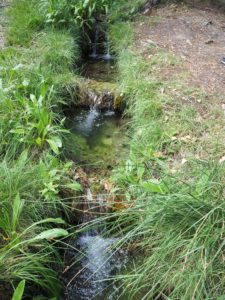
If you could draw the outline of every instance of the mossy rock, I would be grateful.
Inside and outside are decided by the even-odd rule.
[[[118,91],[118,86],[116,83],[106,82],[100,82],[93,80],[83,80],[85,81],[81,81],[79,85],[77,91],[76,89],[77,96],[75,105],[78,106],[85,106],[89,107],[95,105],[101,110],[111,109],[116,110],[122,110],[123,102],[123,97]]]

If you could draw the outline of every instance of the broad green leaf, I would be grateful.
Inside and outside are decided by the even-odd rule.
[[[47,139],[47,141],[49,144],[54,153],[57,154],[59,153],[59,148],[63,147],[62,146],[62,142],[60,138],[56,136],[54,137],[50,138],[52,139]]]
[[[59,218],[46,218],[46,219],[33,223],[32,225],[27,228],[26,229],[23,233],[24,234],[34,227],[41,224],[48,223],[63,224],[65,224],[65,221],[63,219]]]
[[[46,239],[53,239],[63,237],[68,235],[68,231],[65,230],[60,228],[54,228],[52,229],[46,230],[42,232],[36,236],[32,239],[31,238],[32,243],[34,241]]]
[[[19,195],[18,193],[14,199],[13,203],[13,207],[12,222],[12,227],[13,231],[16,231],[16,229],[19,219],[24,203],[24,200],[21,200]]]
[[[83,191],[83,189],[80,183],[76,182],[72,182],[74,183],[70,183],[66,184],[66,188],[67,187],[70,189],[77,191]]]
[[[18,129],[14,129],[10,130],[10,133],[21,134],[25,134],[25,129],[21,128],[16,128]]]
[[[25,284],[25,280],[22,280],[18,285],[15,291],[14,292],[12,299],[13,300],[21,300],[24,292]]]
[[[137,168],[137,175],[139,179],[141,179],[145,172],[145,168],[144,165],[139,165]]]
[[[164,187],[164,185],[160,182],[157,180],[148,180],[150,181],[142,182],[141,186],[146,190],[154,193],[165,194]]]
[[[40,147],[42,143],[42,141],[40,137],[38,137],[35,141],[38,146]]]
[[[27,163],[28,159],[28,151],[26,150],[24,150],[21,154],[18,160],[18,166],[22,166],[21,167],[25,165]]]
[[[30,94],[30,100],[34,103],[36,100],[36,96],[32,94]]]

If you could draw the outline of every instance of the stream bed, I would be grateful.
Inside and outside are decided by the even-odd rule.
[[[125,121],[121,118],[121,114],[110,109],[100,110],[97,106],[93,105],[89,107],[76,107],[69,117],[67,122],[67,126],[70,131],[70,135],[67,141],[66,151],[69,158],[78,162],[82,166],[89,177],[94,177],[95,179],[85,191],[83,198],[85,202],[85,209],[82,213],[81,224],[93,220],[97,216],[102,207],[106,206],[107,198],[103,194],[94,192],[92,187],[98,185],[104,177],[109,176],[111,171],[117,162],[121,161],[127,152],[123,128]],[[122,249],[115,251],[118,240],[113,237],[107,236],[104,227],[88,229],[80,233],[70,240],[68,249],[65,255],[65,278],[66,286],[65,299],[70,300],[115,300],[118,289],[112,277],[119,273],[127,259],[126,251]],[[112,70],[111,76],[115,76],[114,70],[109,62],[92,62],[87,68],[86,76],[89,78],[99,78],[99,81],[104,81],[111,82],[110,70]],[[94,207],[95,214],[91,215],[91,213]]]
[[[121,159],[121,150],[125,148],[126,146],[123,139],[124,135],[121,130],[123,124],[123,120],[121,120],[121,116],[111,110],[101,112],[96,108],[93,107],[88,109],[84,108],[78,108],[70,118],[68,124],[71,134],[68,143],[67,150],[71,158],[77,160],[86,165],[93,166],[100,166],[104,168],[109,168],[116,163],[116,161]]]

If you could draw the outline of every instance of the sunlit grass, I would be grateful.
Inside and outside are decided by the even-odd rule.
[[[118,63],[121,91],[124,95],[127,106],[126,113],[131,117],[130,126],[130,155],[126,162],[114,171],[114,179],[117,183],[118,193],[123,200],[122,210],[112,215],[115,221],[110,232],[116,230],[121,239],[121,248],[128,243],[128,248],[133,249],[135,262],[131,272],[117,277],[124,283],[123,288],[129,300],[138,297],[149,300],[158,297],[172,299],[223,299],[225,283],[223,274],[224,254],[224,229],[223,220],[225,216],[224,197],[224,180],[225,166],[220,159],[225,154],[222,146],[224,117],[217,96],[212,94],[213,100],[209,102],[205,93],[198,89],[186,86],[181,77],[173,76],[164,80],[164,69],[182,64],[182,60],[169,53],[153,47],[148,48],[150,57],[137,54],[133,45],[129,43],[126,50],[120,49]],[[119,43],[119,33],[117,41]]]

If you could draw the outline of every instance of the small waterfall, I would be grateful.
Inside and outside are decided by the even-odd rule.
[[[104,295],[106,291],[107,293],[108,281],[113,274],[113,273],[121,269],[125,258],[122,259],[125,253],[114,253],[113,246],[116,244],[117,240],[113,238],[105,238],[98,234],[94,235],[86,233],[80,236],[77,240],[74,246],[78,249],[78,253],[83,253],[82,258],[77,267],[73,266],[70,271],[71,275],[70,281],[67,285],[66,300],[87,300],[91,299],[100,300],[110,299]],[[110,289],[110,295],[116,292],[116,289]],[[73,259],[76,259],[75,254]]]
[[[98,53],[98,46],[100,42],[99,40],[101,39],[100,34],[101,36],[101,29],[99,24],[98,23],[95,27],[95,34],[94,41],[92,45],[92,53],[88,56],[92,59],[100,59],[108,61],[113,59],[112,55],[110,53],[110,44],[108,36],[106,36],[106,41],[104,44],[105,52],[104,54],[100,53]],[[102,34],[103,35],[104,35],[104,33]]]
[[[98,24],[97,23],[95,31],[95,35],[94,42],[92,46],[92,53],[90,54],[90,58],[95,59],[99,58],[98,57],[98,53],[97,52],[98,48],[98,44],[100,35],[100,29]]]
[[[78,121],[77,127],[80,133],[82,133],[84,136],[89,137],[91,134],[95,126],[95,124],[99,117],[100,112],[97,109],[97,105],[93,104],[89,109],[88,111],[83,111],[83,113],[79,115],[76,119],[77,123]]]
[[[83,127],[82,127],[86,134],[87,135],[89,135],[90,134],[92,130],[97,117],[98,117],[99,113],[96,108],[97,107],[91,107],[87,115],[85,121],[84,119]]]
[[[85,223],[89,222],[94,218],[91,211],[93,207],[94,203],[93,196],[91,191],[90,188],[87,188],[86,191],[86,193],[84,197],[84,200],[82,201],[81,210],[82,211],[80,221],[81,223]]]
[[[107,293],[108,281],[113,274],[121,269],[126,260],[127,255],[125,251],[121,250],[117,252],[113,249],[119,239],[115,238],[108,238],[103,236],[102,230],[94,229],[96,230],[91,229],[83,233],[81,233],[71,246],[77,249],[77,252],[71,251],[69,259],[72,263],[67,272],[68,279],[67,281],[66,300],[85,300],[92,299],[99,300],[110,299],[105,297],[105,291]],[[105,199],[102,195],[98,195],[95,201],[90,188],[87,188],[82,221],[85,222],[89,222],[95,218],[94,214],[99,212],[104,205]],[[114,289],[110,291],[110,296],[118,290],[114,285]],[[80,255],[80,259],[77,263],[73,263],[74,260],[76,262],[79,255]]]
[[[108,61],[108,60],[112,60],[113,58],[111,54],[110,53],[110,44],[109,39],[107,36],[107,41],[105,43],[105,50],[106,52],[103,56],[102,54],[102,59]]]

